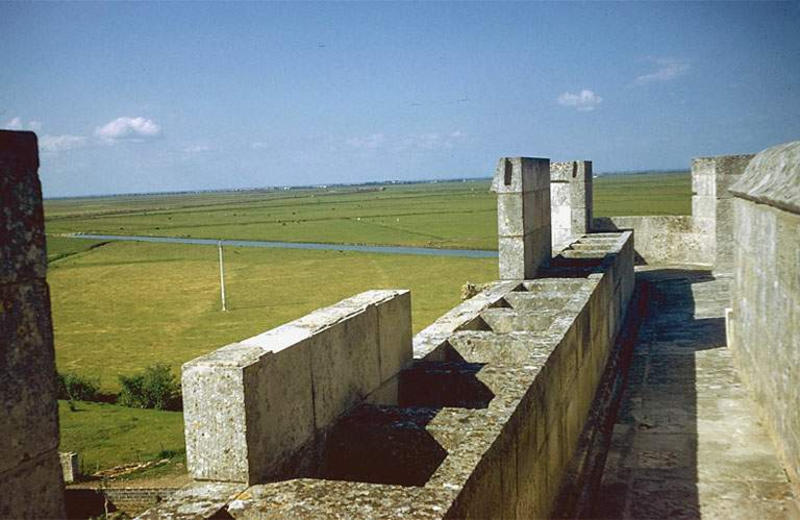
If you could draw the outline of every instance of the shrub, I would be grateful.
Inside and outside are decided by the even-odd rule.
[[[130,376],[118,376],[122,389],[118,398],[118,403],[125,406],[139,408],[152,408],[164,410],[181,410],[181,402],[180,384],[168,365],[160,363],[146,367],[143,372]]]
[[[101,395],[99,391],[100,383],[99,378],[93,378],[72,373],[63,374],[57,373],[57,398],[72,401],[76,400],[91,401],[95,401],[100,399]]]

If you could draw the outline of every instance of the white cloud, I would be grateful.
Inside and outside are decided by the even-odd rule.
[[[558,96],[557,100],[558,104],[568,107],[572,107],[579,111],[592,111],[602,102],[603,98],[595,94],[592,90],[585,89],[576,94],[565,92]]]
[[[10,130],[21,130],[25,129],[35,131],[39,131],[42,127],[42,123],[38,121],[29,121],[27,126],[23,125],[22,118],[20,117],[15,117],[3,124],[3,128]]]
[[[654,82],[668,81],[676,78],[684,74],[689,70],[690,66],[688,62],[671,58],[660,58],[652,60],[658,68],[653,72],[636,77],[634,83],[637,85],[643,85]]]
[[[87,138],[83,136],[64,134],[66,135],[44,135],[39,138],[39,147],[42,152],[51,153],[57,153],[83,147],[88,144]]]
[[[100,127],[95,129],[95,135],[104,141],[110,143],[124,140],[133,141],[141,141],[145,139],[157,137],[161,134],[161,128],[158,124],[151,120],[143,117],[120,117]]]
[[[251,148],[256,149],[263,149],[267,147],[267,143],[266,142],[262,142],[258,141],[260,142],[254,142],[251,144]]]
[[[23,126],[22,127],[22,122],[20,117],[15,117],[5,123],[4,127],[9,130],[22,130]]]

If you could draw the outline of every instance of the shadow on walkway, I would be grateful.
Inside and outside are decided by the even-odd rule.
[[[734,368],[725,338],[724,309],[728,304],[728,279],[714,279],[709,271],[658,269],[637,272],[637,283],[648,284],[648,306],[632,354],[627,383],[613,429],[601,482],[588,516],[594,518],[748,518],[796,518],[797,510],[787,479],[778,462],[772,445],[760,423]]]

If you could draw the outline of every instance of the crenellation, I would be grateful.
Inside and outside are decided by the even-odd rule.
[[[493,190],[498,194],[498,249],[500,280],[520,280],[534,277],[537,270],[548,265],[551,253],[549,159],[517,158],[501,158],[498,163],[492,185]]]

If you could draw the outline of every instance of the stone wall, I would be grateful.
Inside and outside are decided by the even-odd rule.
[[[49,292],[45,277],[47,267],[41,189],[37,172],[39,164],[36,135],[30,132],[0,131],[0,266],[0,406],[2,410],[0,431],[0,518],[62,517],[64,513],[62,480],[58,451],[59,441],[54,354]]]
[[[599,231],[634,230],[638,264],[693,264],[711,266],[717,274],[730,274],[733,264],[733,225],[732,196],[727,189],[742,175],[753,155],[729,155],[695,158],[692,162],[692,214],[688,216],[621,216],[594,218],[592,222],[592,230]]]
[[[606,232],[620,230],[634,230],[636,248],[637,264],[686,264],[711,265],[713,256],[713,242],[710,237],[714,230],[713,222],[698,221],[691,216],[622,216],[593,218],[592,230]]]
[[[592,161],[569,161],[567,162],[550,162],[551,217],[552,241],[553,249],[558,251],[570,242],[591,230],[593,198],[592,189]]]
[[[768,149],[755,156],[737,184],[732,187],[734,219],[733,230],[734,283],[732,289],[732,310],[728,316],[728,342],[735,354],[739,369],[765,417],[792,480],[800,487],[800,351],[800,140]]]
[[[278,477],[313,472],[316,463],[315,442],[338,417],[395,376],[411,358],[410,292],[406,291],[368,291],[261,334],[223,348],[184,364],[182,376],[185,432],[188,469],[194,479],[251,483]]]

